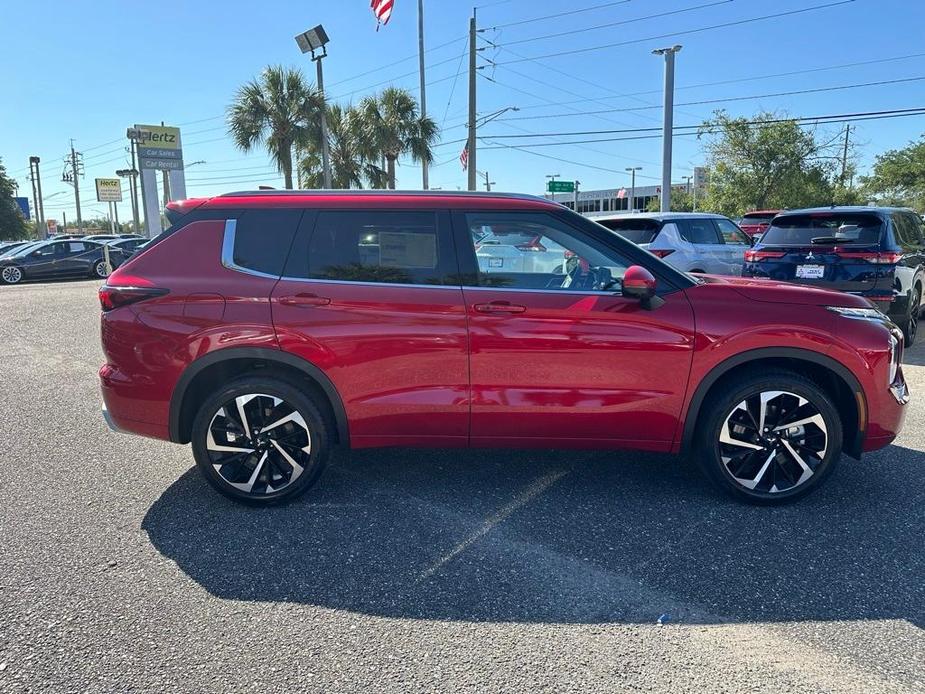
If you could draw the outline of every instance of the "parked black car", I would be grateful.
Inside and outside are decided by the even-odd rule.
[[[104,245],[98,242],[83,240],[50,240],[25,247],[21,250],[0,258],[0,280],[5,284],[15,284],[27,279],[81,277],[91,277],[106,278],[110,272],[104,257]],[[117,267],[128,257],[125,252],[117,248],[110,248],[110,262],[113,268]]]
[[[144,245],[150,240],[143,237],[133,237],[127,238],[122,238],[110,241],[106,241],[107,245],[112,249],[117,249],[123,252],[128,257],[134,254],[140,246]]]
[[[899,208],[851,207],[831,207],[788,211],[777,215],[756,245],[746,253],[742,276],[771,278],[839,290],[867,297],[903,330],[907,346],[915,340],[925,282],[925,225],[920,217],[911,210]]]

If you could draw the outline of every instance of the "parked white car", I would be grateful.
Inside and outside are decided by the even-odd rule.
[[[562,273],[566,258],[566,249],[544,235],[544,228],[536,227],[535,231],[527,224],[521,223],[515,226],[482,229],[474,240],[479,271],[483,273],[501,272],[508,273]]]
[[[751,247],[752,241],[731,219],[720,215],[704,213],[647,213],[592,216],[591,219],[655,254],[677,269],[687,272],[741,276],[745,251]]]

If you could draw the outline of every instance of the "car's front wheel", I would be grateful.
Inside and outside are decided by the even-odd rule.
[[[17,284],[22,281],[23,277],[24,277],[23,272],[19,267],[13,266],[8,266],[3,268],[0,274],[0,279],[6,284]]]
[[[841,454],[842,442],[841,420],[831,397],[811,380],[790,371],[774,371],[766,374],[753,373],[724,384],[705,401],[699,430],[698,459],[710,479],[733,496],[753,503],[772,504],[794,500],[817,488],[832,470]]]
[[[207,481],[221,493],[235,500],[258,505],[265,505],[291,499],[305,492],[317,479],[329,458],[331,437],[328,424],[313,401],[302,391],[283,381],[272,378],[244,377],[221,387],[202,404],[193,422],[192,442],[195,459]]]

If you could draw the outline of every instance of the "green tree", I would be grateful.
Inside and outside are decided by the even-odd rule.
[[[275,66],[266,67],[260,78],[248,82],[238,90],[228,111],[228,122],[229,132],[236,145],[247,153],[262,143],[284,177],[286,189],[292,189],[293,147],[320,138],[320,116],[324,103],[323,95],[307,82],[299,70]]]
[[[420,116],[417,100],[406,90],[389,86],[378,95],[364,98],[358,108],[362,131],[363,156],[369,163],[385,159],[386,178],[387,188],[395,189],[395,162],[404,155],[409,155],[414,162],[433,163],[433,146],[437,139],[439,128],[431,118]]]
[[[15,240],[26,238],[28,233],[28,227],[15,200],[16,190],[13,179],[8,176],[5,168],[0,160],[0,241]]]
[[[751,209],[795,208],[831,204],[835,199],[841,176],[842,147],[840,134],[830,138],[818,138],[815,132],[800,127],[797,121],[784,119],[778,114],[763,112],[752,118],[732,118],[722,111],[717,111],[713,119],[702,124],[698,136],[706,139],[706,150],[711,171],[710,183],[705,200],[697,208],[719,212],[731,216],[737,216]],[[847,190],[841,187],[841,196],[847,198]]]
[[[367,156],[369,149],[363,145],[363,126],[360,113],[350,106],[344,107],[337,104],[330,104],[327,109],[327,128],[332,177],[332,187],[337,189],[362,188],[364,182],[375,188],[385,187],[386,181],[385,171]],[[308,140],[299,147],[298,171],[301,185],[310,188],[323,188],[323,176],[321,142],[319,138]]]
[[[889,151],[877,156],[870,176],[862,177],[861,184],[865,194],[880,204],[912,207],[920,212],[925,211],[925,135],[916,142],[911,142],[904,148]]]
[[[672,212],[690,212],[694,211],[694,199],[692,193],[688,193],[686,189],[682,189],[672,188],[670,207]],[[660,211],[660,199],[657,197],[652,199],[647,203],[646,212],[656,212]],[[699,199],[698,203],[703,204]]]

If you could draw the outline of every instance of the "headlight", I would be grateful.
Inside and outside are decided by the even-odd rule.
[[[845,317],[866,320],[883,320],[885,317],[883,313],[877,309],[873,308],[862,308],[846,307],[828,306],[827,309]]]

